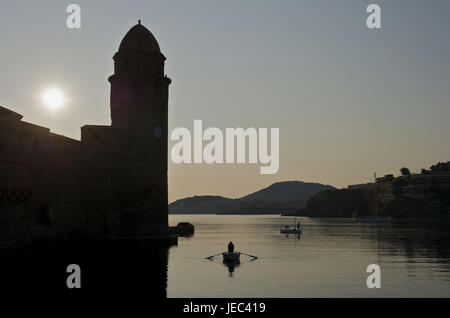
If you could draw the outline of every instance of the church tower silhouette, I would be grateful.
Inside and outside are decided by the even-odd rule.
[[[152,125],[153,132],[156,137],[164,134],[164,126],[167,122],[168,85],[172,82],[169,78],[164,76],[164,63],[166,59],[164,55],[160,52],[159,44],[151,32],[141,24],[139,19],[139,23],[131,28],[122,40],[118,51],[114,56],[114,75],[110,76],[109,80],[111,84],[111,112],[112,126],[122,128],[145,125],[144,126]]]
[[[132,27],[123,38],[117,51],[114,56],[114,74],[109,77],[110,87],[111,126],[82,126],[82,142],[88,145],[89,153],[95,153],[94,172],[107,190],[105,204],[97,202],[97,198],[92,198],[98,208],[107,217],[109,235],[115,236],[144,236],[157,234],[166,230],[168,225],[167,164],[168,142],[168,90],[171,80],[164,75],[165,56],[161,53],[159,45],[152,33],[140,23]],[[101,176],[97,171],[105,171],[108,177]],[[106,211],[109,205],[114,212]]]

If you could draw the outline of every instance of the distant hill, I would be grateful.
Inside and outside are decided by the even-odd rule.
[[[324,185],[319,183],[307,183],[299,181],[288,181],[284,182],[278,182],[273,184],[268,187],[255,192],[241,198],[241,200],[260,199],[280,201],[297,200],[301,197],[310,197],[323,190],[336,189],[333,187],[328,185]]]
[[[175,201],[169,205],[169,213],[186,213],[201,214],[218,213],[222,213],[228,211],[233,210],[233,205],[236,200],[219,196],[195,196],[182,199]]]
[[[277,182],[268,187],[255,192],[238,199],[232,199],[219,196],[197,196],[181,199],[169,204],[169,213],[174,214],[188,213],[197,214],[262,214],[287,213],[297,211],[305,207],[309,198],[314,195],[323,190],[330,190],[335,188],[329,185],[325,185],[317,183],[307,183],[299,181],[289,181],[285,182]]]
[[[300,209],[296,215],[311,217],[330,217],[334,218],[351,217],[355,214],[364,216],[365,215],[373,215],[374,201],[373,191],[358,190],[341,189],[337,190],[329,190],[318,193],[310,198],[305,209]]]

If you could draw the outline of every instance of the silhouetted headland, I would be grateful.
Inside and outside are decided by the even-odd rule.
[[[325,185],[318,183],[307,183],[299,181],[289,181],[285,182],[278,182],[273,184],[268,187],[237,199],[232,199],[219,196],[197,196],[181,199],[171,203],[168,210],[172,214],[182,213],[203,214],[275,214],[285,212],[294,212],[301,208],[305,207],[308,199],[315,194],[323,190],[332,189],[336,189],[329,185]]]
[[[401,176],[395,177],[391,174],[376,179],[374,183],[352,185],[345,189],[323,191],[310,198],[305,209],[298,211],[295,215],[314,217],[348,217],[373,215],[376,209],[379,216],[391,216],[397,218],[435,218],[450,217],[450,162],[434,164],[429,170],[423,169],[420,174],[411,174],[408,168],[401,168]]]

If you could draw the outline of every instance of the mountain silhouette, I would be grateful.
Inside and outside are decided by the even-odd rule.
[[[305,207],[309,198],[314,195],[323,190],[330,190],[335,188],[329,185],[325,185],[318,183],[309,183],[298,181],[286,181],[275,183],[265,188],[240,198],[234,199],[218,196],[197,196],[180,199],[169,204],[169,213],[174,214],[188,213],[197,214],[267,214],[292,212]]]

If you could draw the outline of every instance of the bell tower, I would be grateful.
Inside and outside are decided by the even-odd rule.
[[[164,76],[164,63],[166,59],[164,55],[160,52],[159,44],[151,32],[141,24],[139,19],[139,23],[131,28],[122,40],[118,52],[113,56],[114,64],[114,74],[108,78],[111,85],[110,101],[111,99],[111,113],[112,127],[123,128],[133,127],[152,124],[155,134],[163,133],[167,119],[168,87],[171,81],[168,77]]]
[[[114,56],[114,74],[108,78],[111,85],[110,97],[111,117],[111,128],[115,141],[112,147],[118,162],[119,170],[115,171],[117,198],[121,213],[129,218],[131,227],[138,226],[142,229],[129,231],[152,235],[166,229],[168,224],[167,164],[168,142],[168,90],[171,80],[164,75],[164,63],[166,59],[160,50],[158,42],[150,31],[142,25],[140,21],[129,30],[121,42],[119,49]]]

